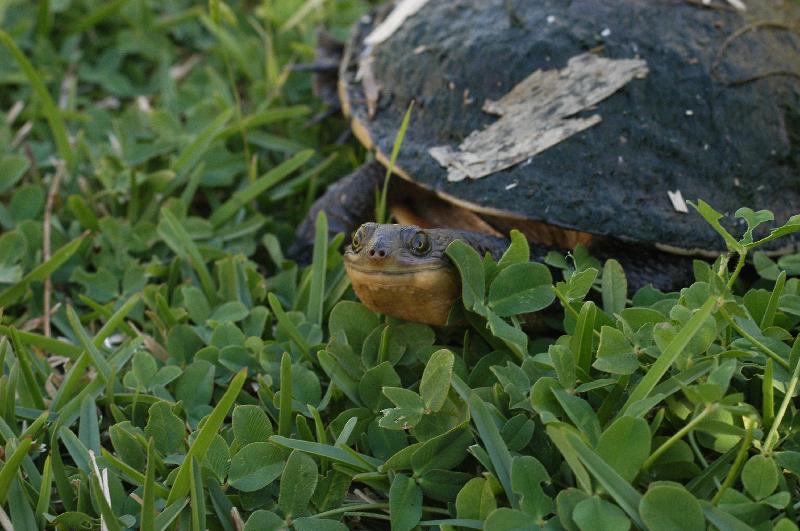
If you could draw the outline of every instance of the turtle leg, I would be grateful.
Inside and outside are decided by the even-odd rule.
[[[314,95],[327,104],[330,114],[340,111],[340,102],[338,96],[338,70],[344,51],[344,43],[336,39],[324,30],[318,30],[314,61],[310,63],[301,63],[293,66],[292,70],[296,72],[313,72],[312,88]]]
[[[338,112],[341,106],[338,94],[338,69],[344,53],[344,43],[336,39],[324,31],[319,31],[316,51],[316,62],[321,66],[327,67],[317,71],[313,80],[313,88],[315,95],[321,99],[329,106],[330,110]]]
[[[301,263],[309,263],[312,256],[316,219],[320,211],[325,211],[328,221],[328,234],[330,238],[340,232],[348,234],[365,222],[373,218],[375,205],[375,193],[383,184],[386,170],[377,160],[366,163],[329,187],[323,195],[315,202],[295,233],[295,239],[286,254],[292,259]]]
[[[345,44],[335,38],[323,29],[318,29],[317,34],[317,43],[313,62],[296,64],[291,69],[295,72],[312,72],[312,90],[314,95],[325,103],[325,108],[310,119],[303,127],[308,127],[318,123],[329,117],[339,114],[341,110],[341,104],[338,95],[339,66],[343,56]]]

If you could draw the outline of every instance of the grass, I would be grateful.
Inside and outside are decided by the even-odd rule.
[[[323,21],[339,38],[370,5],[361,0],[253,2],[7,0],[0,7],[0,161],[0,490],[0,528],[11,529],[57,528],[262,530],[424,529],[798,529],[800,459],[796,394],[800,369],[800,282],[797,256],[769,259],[758,246],[800,229],[797,218],[755,241],[752,228],[772,221],[769,212],[738,211],[749,230],[734,236],[719,225],[720,214],[701,201],[694,206],[727,243],[730,253],[711,264],[696,262],[694,283],[673,294],[644,288],[627,300],[625,273],[616,261],[599,262],[585,253],[549,260],[553,268],[527,262],[529,244],[518,233],[500,262],[486,261],[465,244],[447,249],[462,276],[464,327],[447,331],[376,315],[356,301],[337,251],[342,238],[328,239],[326,217],[317,218],[312,265],[302,268],[282,255],[319,189],[363,163],[367,155],[352,141],[339,141],[348,129],[338,116],[318,119],[325,107],[312,96],[310,75],[292,67],[312,60],[316,26]],[[554,304],[558,309],[547,333],[527,330],[524,316]],[[406,127],[398,123],[398,149]]]

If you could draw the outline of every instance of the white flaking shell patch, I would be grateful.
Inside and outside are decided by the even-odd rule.
[[[455,149],[450,146],[435,146],[428,151],[442,166],[448,168],[448,181],[460,181],[466,178],[478,179],[513,166],[600,122],[602,117],[598,114],[583,118],[567,118],[595,105],[615,92],[634,78],[645,76],[648,72],[646,61],[639,59],[608,59],[587,52],[571,58],[565,68],[560,70],[536,70],[498,101],[487,100],[482,107],[485,112],[500,115],[499,119],[486,129],[474,131]]]
[[[689,210],[687,204],[684,199],[680,190],[673,191],[667,191],[668,196],[673,208],[676,212],[685,213],[689,213]]]
[[[400,0],[389,15],[376,27],[370,33],[363,41],[368,46],[374,46],[387,40],[405,21],[408,18],[421,9],[429,0]]]

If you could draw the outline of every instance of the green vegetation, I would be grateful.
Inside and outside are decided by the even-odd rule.
[[[325,216],[318,218],[313,264],[305,269],[285,259],[282,252],[321,186],[360,164],[366,155],[350,141],[340,141],[347,127],[311,96],[311,76],[291,67],[313,60],[315,26],[323,20],[338,37],[369,7],[366,2],[298,0],[194,3],[188,0],[0,0],[0,394],[0,528],[90,528],[299,530],[456,528],[517,529],[795,529],[800,509],[800,420],[796,400],[800,363],[800,256],[772,259],[759,252],[754,227],[772,221],[769,212],[738,211],[748,228],[740,239],[724,231],[713,208],[699,201],[695,210],[719,230],[731,252],[713,264],[695,263],[695,283],[674,294],[644,288],[627,300],[625,273],[613,259],[601,264],[579,248],[568,258],[553,253],[546,266],[527,262],[528,243],[515,232],[510,249],[497,264],[458,242],[447,250],[463,277],[463,327],[445,331],[384,318],[363,307],[353,296],[338,252],[342,236],[328,242]],[[800,230],[800,219],[792,219],[767,239]],[[549,327],[535,332],[529,314],[550,307],[540,315]]]

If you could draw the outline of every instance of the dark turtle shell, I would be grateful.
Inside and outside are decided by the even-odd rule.
[[[363,19],[356,27],[340,73],[340,95],[358,136],[384,158],[390,153],[403,115],[412,98],[416,103],[398,161],[401,174],[444,197],[478,211],[538,221],[620,239],[702,250],[723,250],[724,242],[694,211],[678,213],[666,192],[679,190],[686,200],[702,199],[730,215],[740,206],[773,210],[779,223],[800,210],[800,8],[790,0],[744,0],[748,10],[742,12],[719,0],[706,7],[701,0],[432,0],[410,17],[387,40],[365,50],[363,39],[375,25],[375,19]],[[600,114],[603,121],[564,140],[524,162],[476,180],[447,181],[447,171],[428,153],[431,146],[458,146],[471,132],[483,129],[498,118],[481,111],[484,100],[497,100],[535,70],[563,69],[570,58],[589,51],[612,59],[643,58],[650,72],[642,79],[634,79],[584,114]],[[359,57],[372,56],[371,73],[381,90],[371,118],[362,80],[356,79]]]

